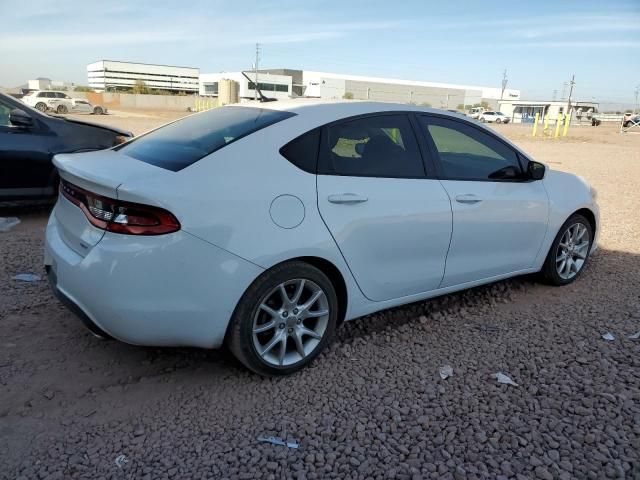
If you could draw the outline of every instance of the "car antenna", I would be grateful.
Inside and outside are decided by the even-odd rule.
[[[250,83],[254,83],[255,90],[257,91],[260,98],[259,101],[263,103],[266,102],[270,102],[277,101],[277,99],[273,98],[269,98],[263,95],[261,91],[258,86],[258,83],[251,80],[249,76],[248,77],[244,71],[243,70],[242,74]]]

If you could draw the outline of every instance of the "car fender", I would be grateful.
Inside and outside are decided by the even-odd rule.
[[[600,225],[599,220],[599,208],[592,196],[590,186],[586,180],[581,177],[565,172],[547,169],[545,176],[542,181],[549,197],[549,218],[547,231],[534,265],[541,269],[548,252],[560,228],[569,217],[578,210],[587,209],[593,213],[596,223],[596,237],[593,242],[592,251],[596,248]]]

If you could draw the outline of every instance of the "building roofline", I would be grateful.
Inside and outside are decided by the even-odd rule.
[[[175,68],[181,68],[198,70],[199,72],[200,68],[198,67],[181,66],[173,65],[144,63],[142,62],[135,62],[119,60],[101,59],[94,62],[90,62],[90,64],[101,62],[108,62],[121,63],[138,65],[155,66]]]

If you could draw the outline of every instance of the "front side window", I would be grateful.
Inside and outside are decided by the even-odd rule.
[[[420,121],[433,142],[438,153],[444,179],[459,180],[475,180],[484,181],[513,180],[521,178],[522,172],[516,152],[505,144],[492,136],[468,124],[440,118],[433,118],[421,117]]]
[[[408,118],[403,114],[393,114],[360,118],[332,125],[327,128],[326,142],[323,142],[322,163],[318,173],[332,175],[411,178],[425,177],[425,170],[415,137]]]
[[[189,166],[208,155],[243,137],[295,115],[291,112],[247,107],[222,107],[201,113],[192,115],[163,127],[130,141],[115,150],[143,162],[173,171],[178,171]]]

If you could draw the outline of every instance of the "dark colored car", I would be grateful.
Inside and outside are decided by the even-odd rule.
[[[623,121],[623,127],[626,128],[630,127],[635,124],[640,124],[640,115],[626,114],[625,115]]]
[[[110,148],[133,137],[132,133],[115,128],[42,113],[9,96],[0,93],[0,202],[30,200],[40,200],[52,197],[57,193],[58,180],[56,170],[52,162],[53,156],[60,153],[75,153]]]

